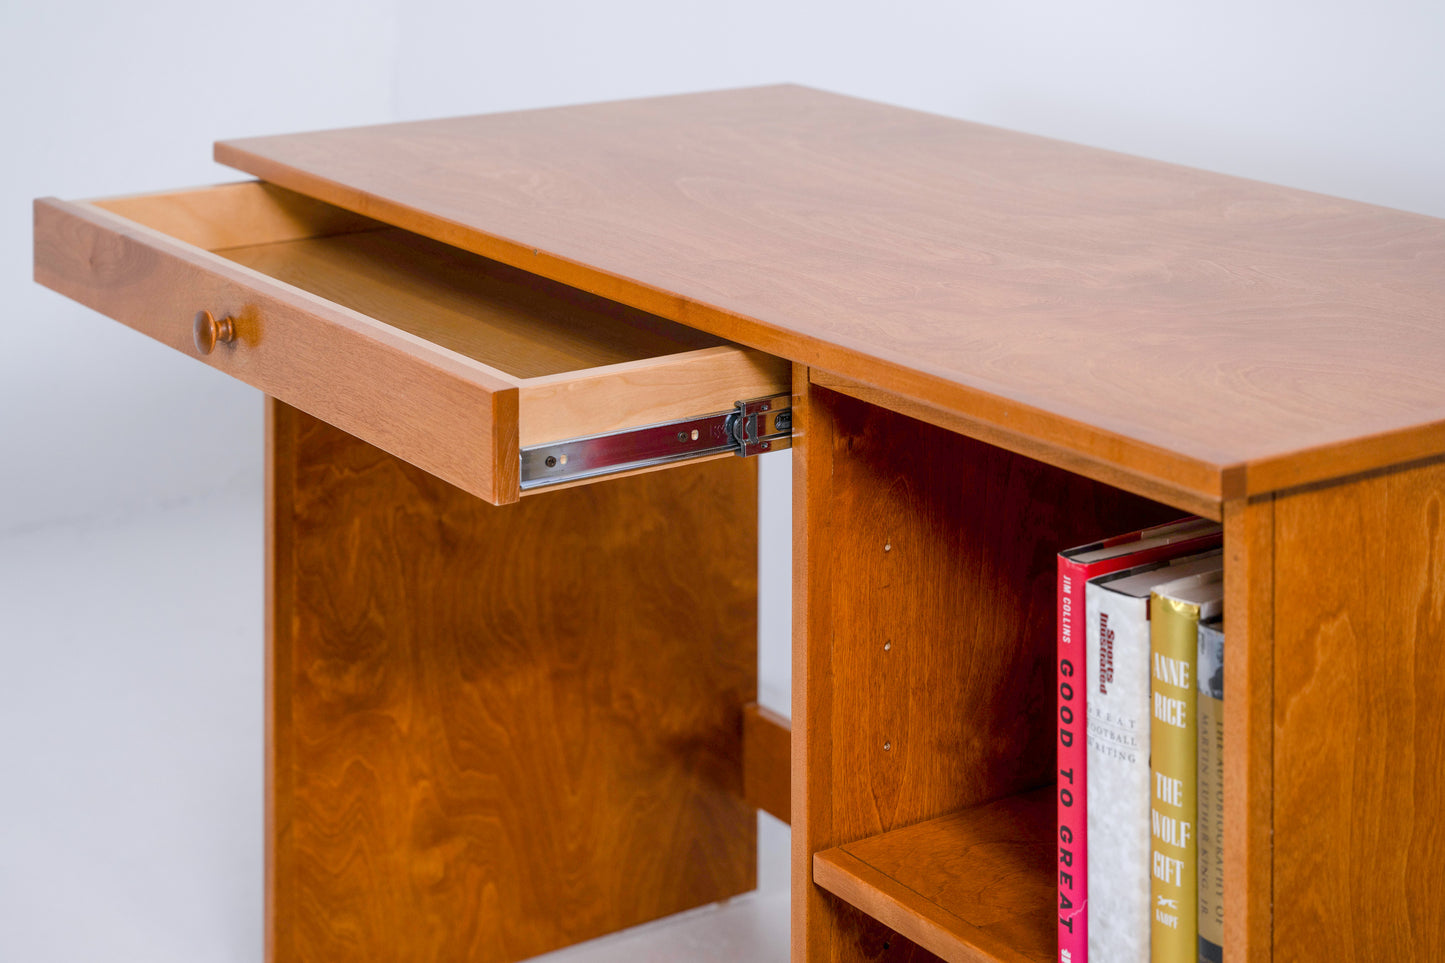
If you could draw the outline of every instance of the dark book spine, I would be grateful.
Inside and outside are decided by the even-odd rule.
[[[1223,823],[1224,801],[1223,768],[1224,729],[1223,683],[1224,637],[1222,620],[1211,620],[1200,624],[1198,631],[1197,679],[1198,717],[1198,958],[1201,963],[1222,963],[1223,923]]]

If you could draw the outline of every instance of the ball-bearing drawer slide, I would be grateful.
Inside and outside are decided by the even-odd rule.
[[[747,457],[791,446],[791,397],[785,394],[736,403],[734,409],[693,418],[618,431],[525,448],[521,452],[521,490],[526,491],[558,484],[731,452]]]

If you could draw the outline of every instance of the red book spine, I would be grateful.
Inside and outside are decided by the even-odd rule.
[[[1062,556],[1058,557],[1058,591],[1057,717],[1058,905],[1058,960],[1062,963],[1086,963],[1088,942],[1087,925],[1087,821],[1085,724],[1085,687],[1078,683],[1084,676],[1085,656],[1084,585],[1088,578],[1087,567]]]

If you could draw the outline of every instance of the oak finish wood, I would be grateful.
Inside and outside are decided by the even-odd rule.
[[[791,731],[789,718],[753,702],[745,707],[743,715],[744,795],[749,805],[766,812],[785,823],[791,820]]]
[[[794,807],[795,959],[813,961],[857,960],[857,912],[808,886],[814,853],[1044,785],[1053,779],[1054,558],[1059,548],[1172,517],[1174,510],[1066,472],[808,384],[794,441],[803,476],[795,488],[794,522],[800,526],[795,578],[794,779],[803,797]]]
[[[511,961],[745,891],[754,885],[754,813],[742,796],[741,708],[755,693],[756,539],[750,525],[716,525],[717,517],[747,517],[756,507],[756,466],[740,458],[564,492],[498,510],[297,410],[272,402],[270,421],[271,603],[268,875],[274,963],[304,960]]]
[[[1053,904],[1057,893],[1055,848],[1051,841],[1055,812],[1052,788],[1045,788],[837,847],[813,856],[814,882],[951,963],[1050,963],[1056,955]]]
[[[1275,501],[1274,742],[1274,890],[1273,949],[1275,961],[1322,959],[1351,963],[1385,959],[1431,960],[1444,958],[1445,849],[1445,590],[1445,464],[1438,462],[1281,497]]]
[[[1221,501],[1445,451],[1445,403],[1437,379],[1445,354],[1445,222],[796,87],[774,87],[220,142],[217,160],[353,210],[773,353],[902,395],[1087,460]]]

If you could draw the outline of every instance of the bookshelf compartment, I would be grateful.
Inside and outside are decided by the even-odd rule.
[[[1052,789],[1047,787],[816,853],[813,858],[813,882],[949,963],[1050,963],[1055,947],[1053,824],[1054,800]]]
[[[895,899],[848,899],[814,884],[815,854],[820,854],[825,877],[864,841],[965,812],[968,827],[995,801],[1023,798],[1054,779],[1056,554],[1062,548],[1177,517],[1182,512],[1111,485],[811,383],[798,392],[803,437],[795,442],[795,523],[802,523],[795,557],[802,604],[795,600],[794,762],[804,781],[793,788],[804,800],[794,808],[795,948],[799,958],[830,963],[925,958],[889,933]],[[1052,878],[1040,871],[1016,881],[1045,893],[1041,911],[1021,906],[1019,920],[1038,918],[1038,924],[1002,928],[986,953],[955,938],[944,959],[1030,960],[1053,947]],[[1051,853],[1054,837],[1051,789],[1039,815],[1004,820],[1025,847]],[[916,867],[898,862],[888,878],[901,881],[926,873],[937,852],[921,846]],[[959,887],[978,886],[972,870],[960,870]]]

